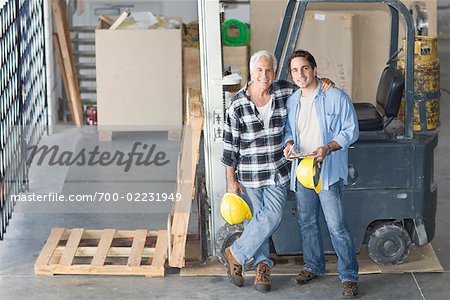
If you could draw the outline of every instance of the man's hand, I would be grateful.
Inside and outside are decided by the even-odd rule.
[[[329,153],[329,147],[325,145],[325,146],[318,147],[313,153],[314,153],[314,157],[317,162],[322,162]]]
[[[335,85],[335,83],[329,79],[327,78],[321,78],[322,86],[322,90],[325,91],[326,91],[334,87]]]
[[[235,179],[228,179],[227,182],[227,192],[235,194],[240,195],[244,194],[243,188],[242,187],[238,181],[234,178]]]
[[[331,153],[331,152],[336,151],[342,148],[335,140],[332,141],[326,145],[319,147],[312,153],[316,154],[314,156],[317,162],[322,162],[325,157],[326,156]]]
[[[226,168],[227,186],[227,192],[237,194],[244,194],[243,188],[242,187],[238,181],[237,181],[235,172],[235,168],[227,166]]]
[[[286,158],[284,159],[289,159],[290,154],[293,148],[293,141],[288,141],[285,146],[283,153],[284,157]]]

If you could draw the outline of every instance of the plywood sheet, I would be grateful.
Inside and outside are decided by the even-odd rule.
[[[443,268],[435,254],[434,250],[431,244],[421,247],[413,247],[410,256],[405,263],[397,266],[387,266],[381,267],[374,263],[369,257],[364,247],[358,256],[359,270],[359,274],[394,273],[425,272],[444,272]],[[301,256],[276,256],[272,258],[276,264],[271,271],[271,275],[296,275],[301,269],[303,262]],[[227,276],[225,267],[215,258],[205,265],[199,266],[188,266],[180,271],[180,276]],[[326,255],[326,268],[325,275],[337,275],[337,260],[335,255]],[[255,275],[255,271],[250,271],[245,274],[251,277]]]

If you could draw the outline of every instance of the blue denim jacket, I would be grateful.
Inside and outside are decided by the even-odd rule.
[[[348,147],[358,139],[359,135],[359,128],[356,113],[350,97],[344,92],[337,88],[333,88],[327,91],[321,89],[322,84],[319,80],[319,90],[315,100],[315,104],[318,117],[324,145],[334,140],[339,144],[342,148],[329,154],[323,161],[321,173],[322,188],[327,191],[331,185],[341,179],[347,184],[348,170]],[[299,89],[289,97],[286,103],[288,114],[284,143],[290,140],[294,141],[294,145],[298,150],[299,142],[298,129],[297,122],[300,109],[300,100],[301,90]],[[296,169],[298,165],[298,160],[293,160],[291,168],[290,189],[295,192],[296,174]]]

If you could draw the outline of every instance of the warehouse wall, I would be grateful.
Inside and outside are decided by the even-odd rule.
[[[438,33],[439,37],[446,38],[450,38],[450,0],[438,0]]]
[[[250,3],[247,1],[242,1],[236,0],[235,3],[230,4],[226,4],[225,9],[225,19],[236,19],[248,24],[250,23]]]

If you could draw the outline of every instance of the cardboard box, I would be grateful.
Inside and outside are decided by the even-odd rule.
[[[189,88],[200,89],[201,87],[200,64],[200,54],[199,49],[191,47],[183,47],[183,95],[186,96],[186,92]],[[249,75],[249,67],[248,46],[231,47],[223,46],[223,62],[225,66],[231,66],[235,69],[237,69],[242,78],[241,87],[247,83]]]
[[[305,15],[305,21],[300,33],[300,37],[297,43],[296,49],[305,49],[312,53],[315,58],[318,65],[318,76],[331,79],[343,90],[348,94],[352,96],[353,74],[353,47],[348,46],[353,44],[352,14],[345,14],[340,12],[322,11],[307,11]]]
[[[232,66],[232,72],[234,68],[239,72],[237,72],[242,78],[240,86],[242,87],[246,85],[249,77],[249,65],[248,46],[243,46],[233,47],[223,46],[223,62],[225,66]]]
[[[182,125],[182,37],[180,29],[121,30],[108,30],[109,26],[100,22],[95,34],[96,44],[97,103],[98,107],[98,125],[106,130],[119,131],[124,130],[128,131],[151,130],[164,131],[176,128]]]
[[[353,14],[348,14],[341,11],[312,11],[308,10],[305,14],[302,28],[295,49],[303,49],[312,53],[315,58],[318,65],[318,76],[328,78],[334,81],[337,87],[341,88],[352,97],[353,91]],[[254,29],[254,34],[252,31],[252,49],[255,51],[262,49],[274,49],[276,44],[277,31],[271,28],[267,35],[263,34],[260,30]],[[269,41],[268,36],[275,35],[274,41]],[[284,12],[284,8],[280,12],[280,19]],[[267,10],[260,7],[255,7],[259,10]]]
[[[353,43],[347,46],[343,51],[351,51],[353,55],[352,91],[351,96],[355,102],[375,102],[375,95],[381,73],[388,59],[389,53],[390,31],[390,13],[386,4],[340,4],[324,3],[322,4],[308,4],[308,10],[319,10],[353,15],[352,24]],[[252,53],[262,49],[274,50],[287,1],[265,0],[267,1],[251,0],[251,38]],[[437,24],[436,11],[437,4],[436,0],[425,1],[427,6],[429,21],[429,35],[437,35]],[[333,50],[335,44],[323,40],[323,30],[332,32],[337,29],[333,26],[327,26],[327,28],[317,32],[315,36],[310,38],[310,43],[327,43],[321,49],[325,47],[329,50]],[[399,47],[401,47],[404,30],[401,25],[400,30]],[[402,0],[408,8],[412,0]],[[309,49],[303,46],[301,48]]]

